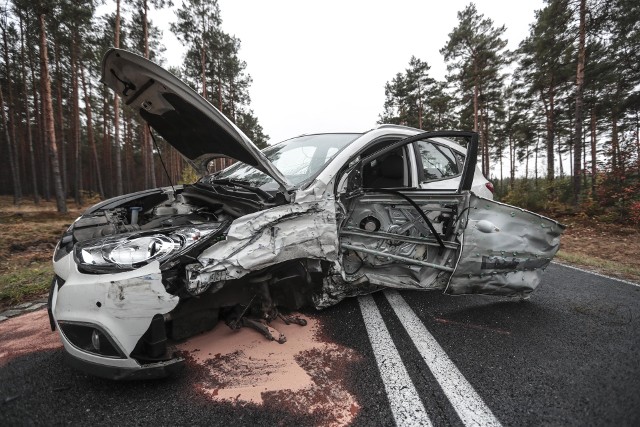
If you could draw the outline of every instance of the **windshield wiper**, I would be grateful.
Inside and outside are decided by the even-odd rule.
[[[267,192],[259,188],[249,185],[248,181],[244,181],[237,179],[222,178],[218,179],[211,179],[208,181],[212,184],[217,184],[222,185],[233,186],[245,189],[258,195],[262,197],[265,201],[270,202],[274,201],[274,197]]]

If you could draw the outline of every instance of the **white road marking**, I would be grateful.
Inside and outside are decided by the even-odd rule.
[[[380,374],[383,381],[393,416],[397,426],[432,426],[431,422],[417,391],[403,363],[373,298],[369,295],[358,298],[365,325],[373,350]]]
[[[465,426],[500,426],[500,423],[471,385],[448,357],[445,352],[421,321],[398,292],[394,291],[386,291],[385,295],[406,330],[426,363]]]
[[[585,269],[562,263],[556,261],[552,261],[552,264],[558,265],[564,267],[576,270],[593,275],[611,280],[627,284],[638,287],[640,287],[640,284],[629,281],[614,277],[609,276],[599,273]]]

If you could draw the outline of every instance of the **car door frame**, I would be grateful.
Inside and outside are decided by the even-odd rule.
[[[359,177],[362,178],[362,169],[364,165],[387,153],[405,145],[412,144],[412,150],[408,150],[409,152],[413,151],[414,162],[409,162],[411,166],[415,167],[415,174],[418,174],[418,180],[415,189],[420,189],[418,162],[415,143],[420,140],[441,137],[456,137],[469,138],[465,160],[462,173],[460,176],[460,182],[456,191],[458,194],[465,190],[469,191],[472,186],[477,162],[478,146],[478,133],[469,131],[433,131],[421,133],[396,141],[385,147],[359,160],[354,167],[349,169],[359,168]],[[451,189],[430,189],[425,191],[444,192],[451,192]],[[358,184],[362,188],[362,181]],[[406,189],[411,191],[411,188]]]
[[[452,197],[457,198],[463,197],[459,212],[464,211],[469,198],[462,193],[470,190],[476,165],[476,160],[478,145],[478,134],[473,132],[457,131],[439,131],[435,132],[425,132],[401,139],[362,158],[355,157],[343,174],[346,178],[346,185],[344,193],[346,200],[352,200],[356,203],[363,199],[370,199],[371,206],[389,203],[393,208],[397,203],[387,198],[405,199],[400,204],[410,203],[422,218],[422,222],[431,230],[430,236],[413,240],[423,240],[425,244],[439,246],[437,261],[424,262],[408,257],[384,254],[363,246],[355,246],[347,236],[369,237],[379,239],[389,239],[388,233],[381,233],[377,230],[368,234],[354,229],[351,214],[345,216],[345,221],[338,225],[338,234],[341,248],[347,251],[355,251],[370,255],[383,256],[410,264],[431,268],[435,273],[426,280],[415,281],[409,286],[399,286],[416,288],[416,283],[420,284],[418,288],[427,289],[439,280],[441,273],[446,273],[444,280],[448,284],[448,278],[455,270],[461,243],[449,243],[457,239],[455,230],[441,235],[436,231],[425,213],[418,203],[427,203],[432,199]],[[436,137],[463,137],[469,139],[468,151],[458,189],[422,189],[416,181],[413,187],[392,188],[363,188],[363,169],[366,164],[400,147],[406,146],[411,147],[408,151],[410,156],[416,141]],[[385,283],[378,280],[378,285],[390,286],[389,282]],[[409,164],[417,166],[415,160]],[[339,178],[337,182],[343,182],[343,178]],[[342,240],[346,235],[347,243]],[[460,226],[454,222],[454,227]],[[430,239],[434,242],[425,242]]]

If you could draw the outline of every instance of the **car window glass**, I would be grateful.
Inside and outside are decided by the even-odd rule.
[[[327,151],[327,153],[325,157],[325,162],[326,162],[332,158],[338,151],[339,150],[338,147],[330,147]]]
[[[293,176],[306,175],[316,150],[316,146],[302,146],[289,150],[280,152],[278,157],[271,161],[285,176]]]
[[[435,180],[456,176],[460,173],[458,162],[451,149],[445,146],[439,144],[435,144],[428,141],[418,141],[418,147],[422,161],[425,179],[426,181]]]
[[[357,138],[361,134],[318,134],[303,136],[291,139],[277,145],[266,148],[263,152],[269,160],[292,184],[297,185],[309,179],[318,172],[339,152]],[[278,188],[274,180],[264,173],[251,166],[238,162],[215,176],[219,179],[239,179],[268,190],[274,190]]]
[[[462,154],[454,151],[454,154],[458,162],[458,166],[460,171],[463,169],[465,161],[465,156]]]

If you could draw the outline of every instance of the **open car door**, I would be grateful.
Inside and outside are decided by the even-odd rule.
[[[471,191],[478,149],[477,133],[448,131],[422,133],[391,144],[364,158],[356,159],[344,175],[348,177],[339,200],[344,213],[339,230],[344,280],[355,284],[367,282],[374,287],[387,287],[442,290],[449,294],[468,294],[523,295],[533,291],[540,281],[541,274],[557,251],[564,226],[552,220],[528,211],[476,196]],[[436,137],[468,140],[466,157],[458,188],[439,190],[423,190],[411,178],[411,151],[415,142]],[[373,169],[392,172],[386,176],[367,179]]]

